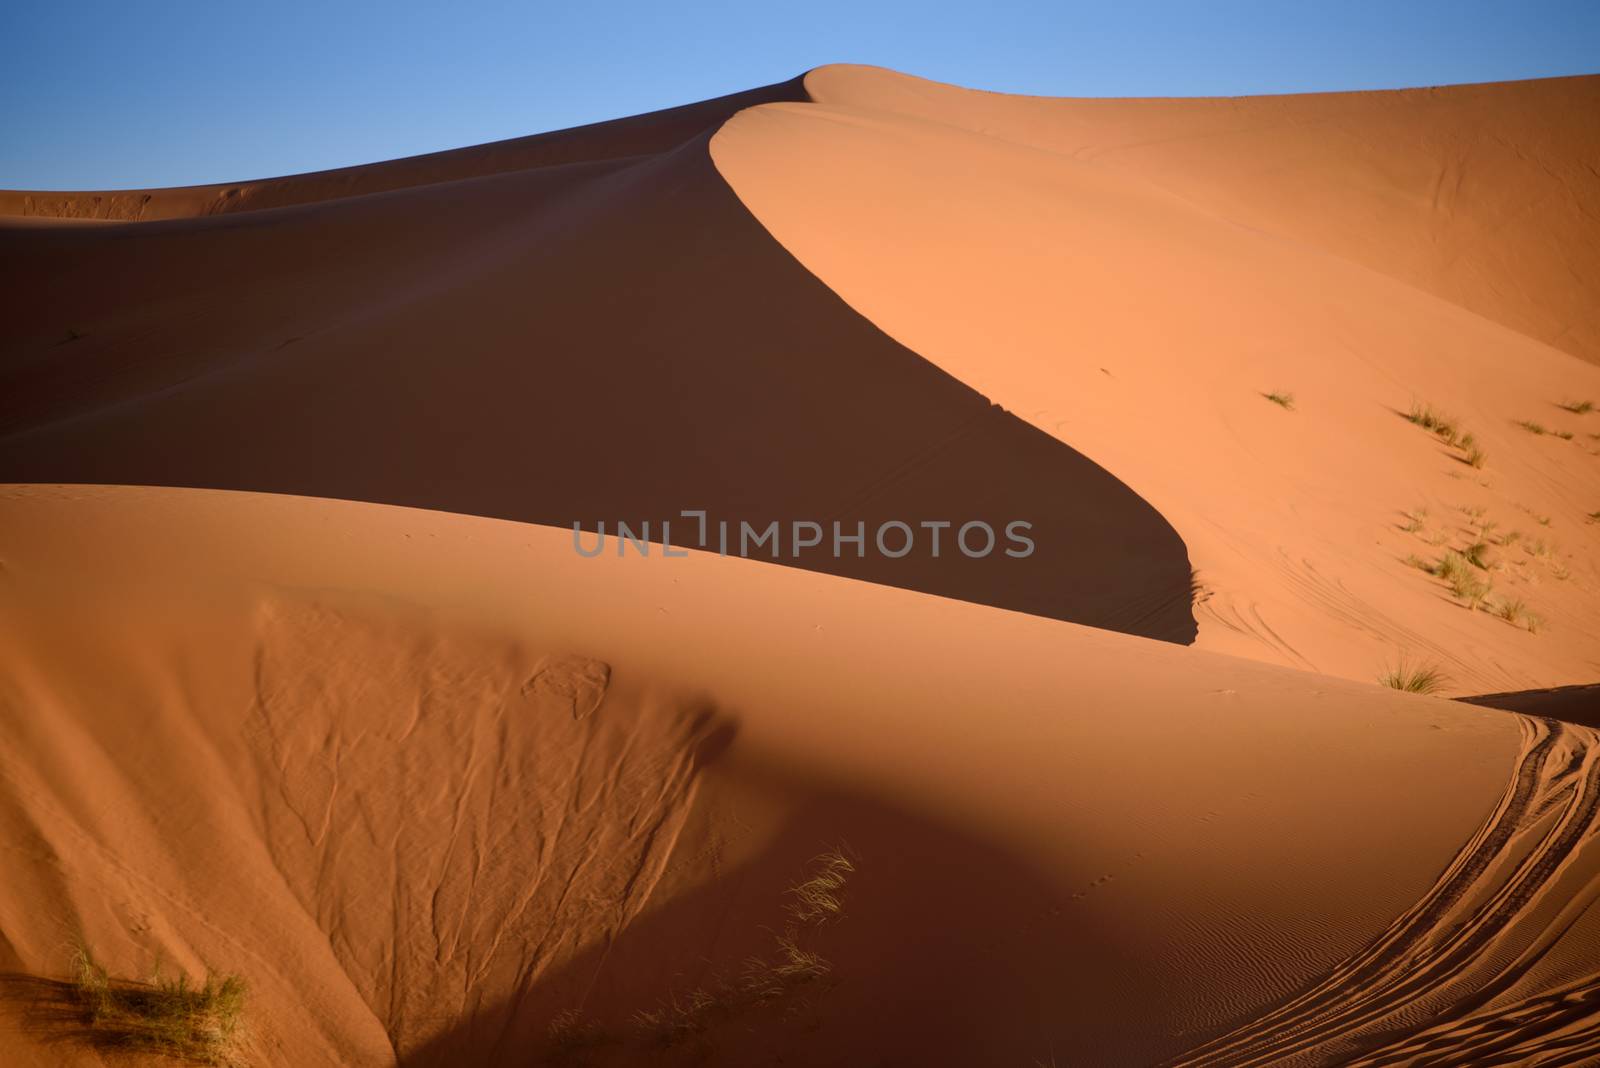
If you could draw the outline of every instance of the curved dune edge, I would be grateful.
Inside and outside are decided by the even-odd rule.
[[[636,122],[625,120],[574,139],[595,157],[348,197],[339,174],[261,183],[262,199],[315,189],[335,199],[238,214],[122,225],[0,227],[0,238],[35,270],[4,295],[12,314],[0,315],[0,479],[24,482],[151,484],[253,490],[389,503],[593,530],[625,523],[660,543],[670,522],[676,546],[739,546],[746,522],[757,537],[778,523],[783,547],[747,550],[796,565],[1180,643],[1194,639],[1190,565],[1182,541],[1161,515],[1103,470],[884,336],[794,261],[750,216],[709,162],[704,130],[661,152],[612,157],[640,147]],[[909,554],[895,559],[866,540],[887,524],[947,523],[942,545],[921,530]],[[474,150],[392,165],[437,174],[481,166]],[[967,523],[987,523],[994,540],[985,556],[968,560],[951,542]],[[1013,559],[1004,533],[1015,522],[1031,524],[1032,555]],[[793,548],[794,523],[815,523],[827,542],[809,553]],[[710,524],[702,535],[684,510],[705,510]]]
[[[663,152],[716,125],[742,108],[769,101],[806,99],[801,78],[678,107],[585,126],[400,159],[274,178],[150,190],[62,191],[0,190],[0,218],[31,219],[43,224],[80,220],[130,222],[226,215],[321,202],[440,183],[574,163],[612,161]]]
[[[550,1043],[549,1021],[577,1007],[601,1034],[770,950],[785,893],[819,852],[843,847],[855,861],[841,922],[819,928],[811,947],[829,962],[828,980],[667,1054],[745,1064],[780,1047],[791,1059],[1028,1064],[1067,1052],[1094,1063],[1151,1064],[1225,1035],[1378,945],[1439,936],[1444,925],[1492,893],[1518,907],[1493,950],[1474,949],[1472,986],[1439,986],[1416,1037],[1518,960],[1522,979],[1496,988],[1496,1004],[1545,995],[1570,978],[1595,936],[1576,891],[1592,882],[1592,842],[1560,852],[1593,806],[1563,800],[1579,736],[1516,717],[938,598],[706,554],[674,561],[574,557],[566,531],[427,511],[269,495],[124,487],[9,487],[0,503],[0,753],[7,841],[19,844],[0,890],[0,971],[58,976],[74,929],[118,972],[139,975],[156,953],[175,967],[234,969],[250,978],[254,1052],[271,1064],[516,1064]],[[40,1045],[37,1026],[0,1032],[7,1064],[54,1065],[79,1051],[68,1036]],[[1537,893],[1510,890],[1517,864],[1541,869]],[[628,1063],[628,1049],[599,1044],[594,1063]],[[0,1011],[27,1016],[11,984]]]
[[[1600,92],[1595,78],[1426,91],[1217,101],[1087,101],[1022,98],[957,89],[873,68],[841,66],[813,70],[805,81],[812,103],[765,104],[736,114],[711,139],[714,162],[748,208],[795,257],[854,308],[906,346],[1100,464],[1151,503],[1182,535],[1196,570],[1200,647],[1367,681],[1399,660],[1441,664],[1455,693],[1520,690],[1594,681],[1593,635],[1600,632],[1600,560],[1589,516],[1600,499],[1600,416],[1568,414],[1558,404],[1600,394],[1600,369],[1538,340],[1546,337],[1584,354],[1598,291],[1600,178],[1581,166],[1595,134],[1567,104]],[[1496,601],[1521,600],[1546,623],[1539,634],[1463,606],[1414,565],[1484,539]],[[1415,401],[1452,413],[1488,456],[1482,469],[1402,417]],[[1418,175],[1465,152],[1475,161],[1448,212],[1413,195]],[[1523,419],[1571,434],[1571,441],[1523,430]],[[1264,399],[1277,391],[1294,394],[1293,412]],[[1535,313],[1520,297],[1531,294],[1560,310]],[[1464,270],[1488,288],[1452,290]],[[1504,145],[1495,140],[1507,123],[1523,131]]]

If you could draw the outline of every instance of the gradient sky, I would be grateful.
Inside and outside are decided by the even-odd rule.
[[[18,4],[0,22],[0,187],[40,189],[131,188],[248,179],[379,160],[604,120],[779,81],[826,62],[867,62],[971,87],[1056,96],[1225,95],[1403,87],[1600,72],[1600,0],[1329,0],[1106,2],[771,2],[676,4],[670,1],[599,3],[229,3],[91,3]]]

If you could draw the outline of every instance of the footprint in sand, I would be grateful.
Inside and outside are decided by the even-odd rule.
[[[532,675],[522,687],[522,695],[542,706],[557,707],[570,713],[575,720],[582,720],[592,714],[601,704],[609,684],[610,668],[606,662],[586,657],[569,655],[547,657],[541,660]]]

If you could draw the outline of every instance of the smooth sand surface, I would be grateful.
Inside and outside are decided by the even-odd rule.
[[[121,969],[136,973],[152,951],[183,967],[229,967],[252,977],[257,1046],[270,1063],[534,1063],[552,1014],[575,1007],[610,1027],[760,953],[807,859],[840,843],[856,861],[844,918],[818,937],[838,985],[808,994],[798,1024],[729,1022],[710,1037],[732,1064],[782,1049],[804,1063],[1049,1063],[1146,1063],[1183,1052],[1324,975],[1390,929],[1440,946],[1466,902],[1406,925],[1405,910],[1440,889],[1451,858],[1479,859],[1457,897],[1498,892],[1553,817],[1497,813],[1517,780],[1538,785],[1531,720],[998,610],[702,553],[686,559],[576,559],[566,531],[433,512],[276,496],[130,488],[13,487],[3,501],[5,816],[13,852],[0,902],[11,968],[50,975],[79,931]],[[1474,991],[1505,975],[1509,957],[1547,938],[1593,861],[1568,843],[1564,871],[1535,882],[1495,946],[1464,949],[1460,980]],[[1402,983],[1425,965],[1395,954],[1367,1035],[1452,1001]],[[1522,836],[1478,856],[1468,843],[1498,827]],[[1588,733],[1567,736],[1589,769]]]
[[[813,103],[770,104],[741,112],[712,139],[715,163],[761,222],[820,279],[895,339],[1102,466],[1159,510],[1183,538],[1195,570],[1199,646],[1363,680],[1404,658],[1442,664],[1456,694],[1593,682],[1600,669],[1600,563],[1592,514],[1600,503],[1600,412],[1574,416],[1559,403],[1600,397],[1585,318],[1600,308],[1600,183],[1595,174],[1594,78],[1427,91],[1211,101],[1083,101],[1022,98],[960,90],[873,68],[825,67],[806,76]],[[1521,600],[1548,624],[1538,635],[1462,605],[1418,566],[1483,539],[1494,601]],[[1482,469],[1402,417],[1415,401],[1452,414],[1488,455]],[[1449,212],[1416,193],[1416,181],[1459,157],[1467,157],[1459,209]],[[1540,319],[1516,298],[1531,292],[1566,309]],[[1293,412],[1267,401],[1272,392],[1293,394]],[[1521,420],[1573,435],[1532,434]],[[1457,292],[1466,273],[1482,284]]]
[[[1439,663],[1449,693],[1585,692],[1599,671],[1600,416],[1556,405],[1600,396],[1596,346],[1594,79],[1254,101],[1066,101],[979,94],[870,68],[828,66],[788,83],[652,115],[369,167],[176,190],[0,194],[0,244],[17,271],[0,291],[0,1063],[33,1068],[128,1063],[86,1027],[68,980],[80,944],[118,975],[239,973],[250,985],[242,1063],[270,1065],[1579,1064],[1598,1058],[1600,738],[1587,726],[1379,688],[1383,667]],[[781,559],[575,553],[571,524],[676,520],[687,507],[735,522],[1032,521],[1034,556]],[[1415,564],[1476,543],[1490,608],[1520,598],[1543,625],[1470,609]],[[1403,417],[1414,400],[1453,414],[1488,456],[1483,466]]]

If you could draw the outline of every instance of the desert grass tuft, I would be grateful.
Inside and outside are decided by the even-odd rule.
[[[848,875],[855,871],[853,863],[840,852],[835,851],[813,859],[811,876],[787,891],[793,899],[785,909],[797,923],[815,925],[837,918],[842,912],[841,892],[846,883]]]
[[[1528,432],[1535,435],[1544,435],[1549,431],[1541,424],[1537,422],[1528,420],[1522,420],[1516,424]]]
[[[1261,394],[1264,398],[1286,410],[1293,411],[1295,408],[1295,399],[1293,393],[1279,392],[1271,392]]]
[[[1488,570],[1488,565],[1486,557],[1489,547],[1487,542],[1480,540],[1474,542],[1465,549],[1462,554],[1467,561],[1475,567],[1481,570]]]
[[[1525,627],[1531,633],[1538,633],[1543,623],[1542,618],[1528,609],[1524,601],[1517,598],[1508,598],[1494,607],[1494,614],[1513,625]]]
[[[1379,676],[1379,682],[1384,686],[1405,692],[1427,695],[1435,694],[1442,690],[1449,680],[1437,665],[1421,665],[1410,668],[1403,659],[1396,667],[1387,670]]]
[[[833,965],[806,942],[817,929],[842,917],[844,909],[843,893],[849,876],[855,872],[855,865],[840,849],[813,858],[803,879],[786,891],[788,920],[781,931],[773,933],[773,953],[750,957],[736,977],[718,976],[686,993],[676,993],[653,1008],[635,1013],[626,1028],[608,1029],[585,1019],[579,1010],[570,1010],[557,1016],[550,1025],[550,1049],[557,1063],[582,1063],[600,1046],[672,1048],[690,1044],[693,1055],[711,1054],[707,1031],[766,1005],[787,1004],[786,1015],[805,1000],[793,1001],[790,996],[830,975]]]
[[[1476,575],[1474,568],[1482,566],[1473,563],[1467,555],[1452,550],[1446,552],[1439,561],[1427,569],[1434,575],[1444,580],[1449,586],[1452,596],[1466,604],[1471,609],[1476,610],[1490,593],[1489,585]]]
[[[113,979],[86,948],[79,947],[72,989],[95,1044],[135,1053],[155,1055],[198,1064],[223,1066],[237,1064],[243,1036],[241,1024],[247,987],[239,976],[208,974],[204,981],[194,985],[187,976],[143,982]]]
[[[1569,412],[1579,415],[1583,415],[1595,410],[1595,406],[1594,402],[1587,400],[1575,401],[1569,400],[1558,405]]]
[[[1434,433],[1438,436],[1452,442],[1456,440],[1458,433],[1457,425],[1454,418],[1437,411],[1430,406],[1413,402],[1406,416],[1409,421]]]
[[[1472,433],[1464,432],[1456,419],[1429,406],[1414,401],[1404,417],[1409,421],[1428,430],[1448,445],[1459,450],[1464,454],[1461,460],[1474,468],[1482,468],[1486,462],[1486,453],[1477,443]]]

